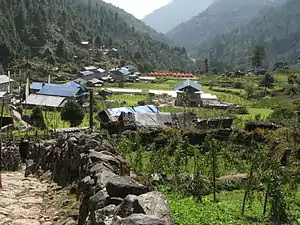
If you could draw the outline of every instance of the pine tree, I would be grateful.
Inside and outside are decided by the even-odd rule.
[[[265,48],[264,46],[259,45],[255,47],[253,51],[253,55],[251,59],[251,63],[253,68],[256,69],[258,69],[262,67],[264,59],[266,55]]]

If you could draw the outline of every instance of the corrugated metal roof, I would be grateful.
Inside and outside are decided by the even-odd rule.
[[[163,94],[176,98],[177,96],[177,92],[175,91],[157,90],[149,90],[148,94],[149,92],[149,94],[160,95],[165,95]]]
[[[90,80],[87,82],[94,84],[102,83],[104,82],[96,78],[94,78]]]
[[[82,89],[78,87],[70,86],[59,85],[51,84],[45,84],[43,87],[37,94],[44,95],[48,95],[66,97],[75,97],[81,95]]]
[[[161,112],[153,105],[148,105],[144,106],[128,107],[114,108],[105,110],[110,114],[110,116],[114,117],[118,117],[123,113],[129,113],[133,114],[138,113],[154,113],[156,114]]]
[[[215,95],[213,95],[209,93],[201,93],[200,95],[201,99],[207,99],[214,100],[218,100],[218,97]]]
[[[98,67],[97,72],[103,73],[107,70],[101,69],[103,68],[99,68]]]
[[[90,71],[81,71],[80,74],[82,74],[84,76],[89,76],[94,74],[94,72]]]
[[[34,82],[30,85],[30,89],[37,90],[39,90],[43,87],[44,83],[38,82]]]
[[[132,94],[142,94],[143,90],[141,89],[130,89],[114,88],[104,88],[101,90],[106,90],[111,92],[114,93]]]
[[[94,66],[87,66],[83,68],[85,69],[83,70],[88,71],[92,71],[98,69]]]
[[[9,82],[9,77],[5,75],[0,75],[0,84],[7,83]],[[10,82],[13,82],[15,80],[11,79],[10,78]]]
[[[201,86],[198,82],[188,79],[186,80],[185,80],[181,82],[176,85],[174,90],[179,91],[177,90],[181,91],[181,90],[186,88],[187,87],[191,87],[198,91],[203,91],[202,87]]]
[[[87,83],[87,81],[81,78],[79,78],[73,81],[81,85],[86,85]]]
[[[23,102],[23,104],[32,105],[44,106],[51,107],[62,107],[63,105],[63,103],[66,98],[64,97],[53,96],[43,95],[30,94],[27,98],[26,101]]]
[[[126,68],[122,68],[118,70],[122,75],[129,75],[131,72]]]

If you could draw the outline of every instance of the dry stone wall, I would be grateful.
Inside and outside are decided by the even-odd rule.
[[[73,190],[81,200],[78,224],[97,225],[169,225],[173,224],[173,222],[168,204],[164,196],[160,193],[154,191],[150,192],[150,188],[136,181],[130,174],[130,169],[127,161],[122,158],[117,152],[116,147],[104,136],[98,133],[79,133],[63,135],[55,140],[35,144],[31,152],[30,159],[27,165],[26,174],[32,173],[36,173],[41,176],[51,178],[61,186],[65,186],[71,184],[76,184]]]

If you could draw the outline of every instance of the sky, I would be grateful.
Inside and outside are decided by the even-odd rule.
[[[103,0],[106,2],[114,4],[114,5],[119,7],[132,14],[139,19],[141,19],[145,16],[164,5],[165,5],[171,1],[172,0]]]

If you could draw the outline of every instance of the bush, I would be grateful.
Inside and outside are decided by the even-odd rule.
[[[61,111],[61,119],[70,123],[71,127],[75,127],[81,124],[85,115],[84,112],[83,108],[77,103],[73,101],[68,101]]]
[[[231,108],[227,111],[229,111],[229,113],[234,114],[244,115],[249,114],[249,113],[246,107],[244,106],[238,106],[240,107],[235,107]]]
[[[272,113],[271,113],[267,119],[268,120],[271,122],[284,126],[291,126],[295,124],[297,120],[297,115],[293,109],[287,108],[280,108],[282,109],[277,109]]]
[[[42,111],[39,106],[36,106],[33,110],[31,115],[30,118],[32,122],[33,126],[40,128],[45,128],[46,126],[43,115]]]

